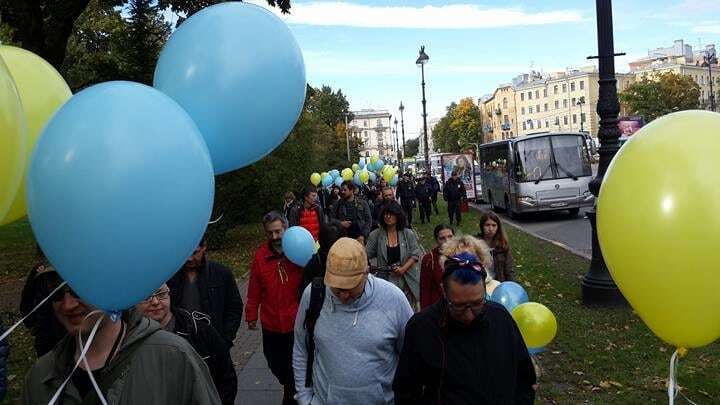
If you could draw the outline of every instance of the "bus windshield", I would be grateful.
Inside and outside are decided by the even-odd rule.
[[[592,175],[589,159],[583,146],[583,137],[574,135],[558,135],[527,139],[516,142],[516,171],[519,182],[537,182],[550,179],[573,178],[588,176]]]

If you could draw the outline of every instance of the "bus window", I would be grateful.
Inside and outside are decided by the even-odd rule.
[[[518,153],[517,172],[520,176],[519,181],[523,182],[536,181],[542,179],[553,178],[552,167],[550,143],[549,137],[541,137],[539,138],[533,138],[517,142],[516,146]]]
[[[584,147],[583,137],[570,135],[568,136],[556,136],[552,138],[552,143],[555,160],[558,171],[558,178],[588,176],[592,175],[591,168],[588,155]]]

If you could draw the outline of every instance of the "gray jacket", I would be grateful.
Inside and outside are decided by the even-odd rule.
[[[400,278],[393,281],[397,281],[396,285],[402,289],[406,285],[415,297],[415,301],[419,302],[420,280],[420,268],[421,260],[425,252],[418,242],[417,236],[413,230],[406,228],[398,232],[400,251],[401,264],[404,264],[411,257],[416,260],[415,265]],[[377,259],[377,266],[387,266],[394,263],[388,263],[387,254],[387,245],[388,241],[387,232],[381,227],[371,232],[366,244],[366,248],[368,259]]]

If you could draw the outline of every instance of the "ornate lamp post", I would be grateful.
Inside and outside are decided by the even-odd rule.
[[[399,109],[401,116],[401,120],[402,142],[402,156],[403,160],[401,160],[400,165],[400,170],[404,172],[404,162],[403,162],[405,155],[404,156],[405,150],[405,142],[404,121],[404,110],[405,108],[401,101],[399,108]]]
[[[394,127],[393,132],[395,136],[395,140],[397,155],[397,165],[400,166],[401,162],[401,154],[399,144],[398,122],[397,118],[394,120],[394,124],[395,128]]]
[[[710,93],[709,98],[710,110],[714,112],[716,107],[716,103],[715,96],[713,88],[712,69],[712,65],[719,63],[713,47],[712,50],[707,48],[703,57],[704,61],[703,65],[705,65],[708,67],[709,79],[709,83]]]
[[[579,106],[580,110],[580,131],[584,133],[584,127],[583,110],[583,106],[586,102],[584,96],[581,96],[577,101],[577,106]]]
[[[428,63],[429,57],[425,52],[425,47],[421,46],[419,51],[419,55],[416,61],[416,65],[421,68],[421,79],[422,95],[423,117],[423,125],[424,153],[426,170],[430,171],[429,153],[427,127],[427,120],[426,103],[425,88],[424,69],[424,65]]]
[[[602,181],[608,166],[620,147],[619,139],[618,116],[620,109],[617,93],[614,62],[615,57],[623,54],[614,54],[612,9],[611,0],[596,0],[596,6],[599,56],[591,57],[599,59],[599,96],[597,111],[600,117],[600,126],[598,136],[600,144],[599,153],[600,158],[597,176],[589,184],[590,191],[597,199]],[[581,284],[583,303],[589,306],[613,306],[626,305],[626,301],[620,292],[610,274],[602,254],[597,235],[596,218],[596,206],[586,214],[590,220],[592,231],[592,257],[590,267]]]

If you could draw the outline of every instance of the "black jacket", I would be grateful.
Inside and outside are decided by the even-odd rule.
[[[397,405],[418,404],[533,404],[535,395],[533,386],[536,382],[535,371],[521,334],[510,314],[501,305],[487,301],[483,310],[470,327],[459,326],[447,313],[447,303],[444,299],[411,317],[406,327],[404,342],[393,386]]]
[[[201,302],[202,312],[210,316],[213,327],[219,332],[232,344],[242,320],[243,308],[243,302],[235,279],[230,269],[218,263],[207,260],[205,265],[198,273],[197,283],[201,296]],[[184,269],[180,269],[167,283],[170,289],[172,302],[177,303],[182,302],[184,283]]]
[[[403,179],[398,182],[397,189],[397,196],[401,203],[402,207],[414,206],[416,197],[415,192],[415,188],[411,179],[407,181]]]
[[[7,338],[0,341],[0,402],[2,402],[6,394],[7,388],[7,360],[9,356],[9,346]],[[0,336],[5,330],[0,320],[0,322]]]
[[[430,201],[431,197],[431,186],[426,182],[422,183],[418,183],[415,187],[415,195],[419,202],[420,201]]]
[[[205,362],[209,368],[213,381],[221,400],[224,405],[230,405],[234,404],[237,391],[237,377],[230,354],[230,345],[222,335],[211,326],[208,316],[199,312],[192,313],[180,308],[172,308],[171,311],[175,320],[175,328],[173,332],[185,338]]]
[[[440,186],[438,181],[434,176],[430,176],[430,177],[426,179],[426,183],[428,183],[431,187],[431,196],[435,196],[440,190]]]
[[[454,180],[451,178],[446,181],[443,190],[443,197],[445,201],[454,202],[460,201],[462,199],[466,198],[466,191],[465,187],[463,183],[460,179]]]
[[[40,357],[51,351],[62,339],[66,334],[66,329],[60,324],[55,315],[50,301],[47,301],[34,312],[30,313],[51,291],[47,290],[46,275],[44,272],[50,266],[42,265],[38,265],[33,268],[27,276],[21,295],[20,308],[20,312],[23,316],[27,316],[23,323],[30,331],[34,339],[34,346],[37,356]]]
[[[301,299],[304,291],[309,284],[311,284],[313,279],[317,277],[324,277],[326,270],[327,251],[319,250],[313,255],[307,265],[303,268],[302,279],[299,289],[299,299]]]
[[[338,227],[339,230],[346,235],[354,238],[358,236],[357,234],[361,235],[367,238],[370,232],[372,224],[372,215],[368,203],[363,199],[356,197],[352,202],[341,199],[334,203],[331,209],[330,220],[329,222]],[[347,220],[351,221],[354,226],[349,230],[341,227],[341,222]],[[349,213],[353,207],[350,204],[354,205],[355,215],[351,216]]]

